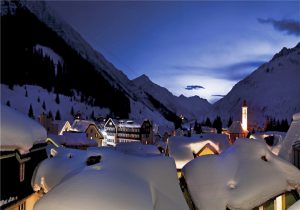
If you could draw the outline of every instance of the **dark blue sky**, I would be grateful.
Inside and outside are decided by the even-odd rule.
[[[91,45],[131,79],[146,74],[156,83],[167,88],[176,95],[183,94],[187,96],[198,95],[212,102],[221,97],[212,95],[223,95],[230,91],[234,84],[256,69],[261,64],[267,61],[284,46],[293,48],[300,40],[300,1],[265,2],[253,1],[224,2],[218,1],[207,2],[203,1],[193,2],[140,2],[66,1],[62,2],[52,1],[48,3],[62,18],[76,29]],[[204,88],[189,88],[200,86]]]

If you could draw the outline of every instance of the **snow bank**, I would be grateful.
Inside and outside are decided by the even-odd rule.
[[[283,142],[279,152],[279,156],[291,162],[293,162],[293,158],[292,156],[293,150],[293,146],[297,141],[300,142],[300,113],[298,113],[293,115],[293,120],[288,131],[286,136]]]
[[[226,135],[220,134],[208,133],[210,134],[193,135],[192,137],[178,136],[174,136],[170,137],[168,141],[169,155],[175,159],[175,161],[177,169],[180,169],[186,164],[193,159],[194,159],[194,157],[193,153],[198,153],[205,145],[209,144],[219,153],[223,152],[223,151],[229,147],[228,138]]]
[[[57,177],[52,183],[52,189],[36,203],[34,210],[49,209],[47,210],[84,209],[95,210],[100,208],[103,209],[154,209],[158,210],[171,209],[179,209],[184,210],[188,208],[179,187],[174,161],[170,158],[162,156],[142,157],[128,155],[118,152],[111,148],[102,147],[90,149],[79,154],[78,160],[73,161],[60,151],[58,155],[51,159],[43,161],[39,166],[33,179],[33,184],[40,186],[41,175],[49,187],[51,177]],[[101,162],[90,166],[84,166],[84,159],[92,155],[101,155]],[[75,153],[74,158],[77,158]]]
[[[21,153],[27,153],[32,146],[36,143],[46,140],[47,134],[45,129],[37,122],[18,112],[4,105],[1,105],[1,150],[13,150],[17,149]]]
[[[144,156],[152,156],[161,155],[161,154],[155,145],[148,145],[142,144],[139,142],[130,142],[128,143],[120,143],[116,145],[115,149],[120,152],[127,154],[133,155]]]
[[[300,171],[295,167],[289,163],[272,154],[264,143],[254,140],[242,139],[238,139],[232,146],[223,153],[219,155],[204,156],[195,159],[188,163],[183,169],[183,174],[186,180],[189,191],[194,202],[197,208],[203,210],[209,210],[213,209],[218,210],[229,208],[233,210],[236,209],[242,210],[251,209],[260,205],[272,198],[286,191],[297,188],[299,189],[300,183]]]

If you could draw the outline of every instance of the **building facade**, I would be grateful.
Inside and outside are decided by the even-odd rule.
[[[152,124],[149,120],[145,120],[140,124],[138,124],[130,120],[120,120],[118,121],[110,118],[105,124],[104,127],[107,136],[106,139],[106,144],[110,146],[117,146],[115,145],[119,143],[132,142],[140,142],[144,144],[153,144],[153,133]]]

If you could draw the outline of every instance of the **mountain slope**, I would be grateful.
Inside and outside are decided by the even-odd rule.
[[[241,120],[241,108],[243,100],[246,100],[248,105],[248,117],[250,124],[255,125],[262,126],[268,117],[272,117],[278,119],[286,119],[291,120],[293,114],[300,111],[300,42],[298,45],[291,49],[284,48],[278,53],[268,62],[264,64],[247,77],[236,84],[226,96],[214,104],[212,110],[209,115],[211,117],[218,115],[222,116],[222,120],[227,120],[231,115],[234,120]]]
[[[173,95],[172,93],[165,88],[158,85],[154,83],[145,75],[141,75],[141,76],[131,81],[141,90],[145,92],[148,96],[150,95],[170,110],[178,115],[182,115],[189,119],[198,119],[201,117],[211,109],[211,105],[208,101],[197,96],[190,97],[186,97],[182,95],[178,97]]]

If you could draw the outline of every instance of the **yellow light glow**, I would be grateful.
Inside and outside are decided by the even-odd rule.
[[[247,108],[248,107],[244,106],[242,108],[242,129],[245,131],[247,131]]]

